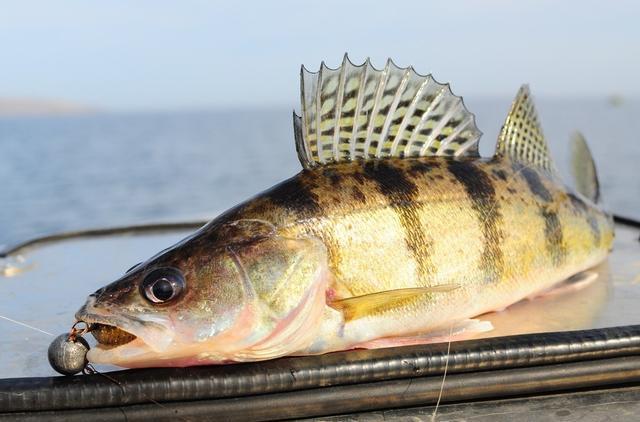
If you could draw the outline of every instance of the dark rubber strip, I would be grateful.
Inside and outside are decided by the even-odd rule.
[[[442,375],[447,361],[447,343],[372,350],[360,350],[305,357],[291,357],[268,361],[242,364],[180,368],[159,368],[117,371],[108,373],[109,379],[98,374],[69,377],[28,378],[0,379],[0,411],[9,412],[106,407],[146,403],[153,401],[164,403],[173,401],[200,400],[247,396],[398,379],[417,378]],[[455,342],[451,344],[447,374],[475,373],[484,371],[586,361],[617,357],[640,355],[640,325],[580,331],[522,335]]]
[[[383,409],[434,404],[438,399],[442,382],[442,376],[423,377],[331,387],[255,396],[244,398],[227,398],[215,400],[185,401],[170,403],[149,403],[120,407],[115,407],[5,414],[0,414],[0,420],[42,421],[126,421],[151,420],[155,422],[184,420],[189,421],[212,420],[237,421],[265,421],[342,414]],[[640,381],[640,357],[624,357],[593,361],[481,372],[448,375],[442,393],[442,403],[576,390],[581,388],[611,386]],[[82,397],[76,397],[74,402],[82,401]]]

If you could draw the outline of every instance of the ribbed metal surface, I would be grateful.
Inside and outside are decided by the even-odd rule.
[[[128,406],[5,414],[0,414],[0,420],[94,421],[136,421],[152,420],[156,422],[182,420],[192,421],[209,420],[240,421],[264,421],[341,414],[401,407],[433,404],[438,400],[442,380],[440,376],[403,379],[252,396],[244,398],[226,398],[214,400],[182,401],[169,403],[149,402]],[[448,375],[442,394],[442,403],[449,402],[533,394],[538,393],[615,385],[625,382],[640,382],[640,357],[622,357],[618,358],[521,368]]]
[[[425,377],[442,374],[446,363],[447,344],[436,344],[385,349],[343,352],[317,356],[290,358],[247,364],[203,367],[132,370],[108,373],[109,379],[98,374],[67,377],[0,379],[0,410],[5,412],[89,408],[147,403],[213,399],[244,396],[388,380]],[[525,335],[475,340],[452,343],[449,357],[448,374],[454,374],[593,360],[640,354],[640,325],[593,330]]]

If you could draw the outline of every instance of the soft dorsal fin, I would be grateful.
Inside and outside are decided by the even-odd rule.
[[[478,156],[478,143],[481,133],[475,125],[475,116],[467,110],[461,98],[452,93],[448,84],[440,84],[430,75],[419,75],[411,67],[399,68],[390,59],[382,70],[375,69],[368,59],[361,66],[356,66],[345,55],[342,65],[336,69],[330,69],[322,63],[319,72],[309,72],[303,67],[301,71],[301,90],[302,116],[294,115],[294,128],[299,159],[305,168],[344,161],[427,156]]]
[[[427,294],[449,292],[458,288],[459,284],[444,284],[435,286],[398,289],[385,291],[333,301],[329,305],[334,308],[340,310],[343,314],[346,321],[360,318],[384,307],[391,307],[403,301]]]
[[[577,132],[572,136],[571,149],[571,161],[576,190],[594,203],[600,202],[600,193],[599,184],[595,164],[589,148],[582,134]]]
[[[506,156],[519,163],[544,170],[555,175],[557,171],[551,158],[549,149],[538,120],[538,116],[527,85],[523,85],[519,90],[508,114],[499,136],[496,151],[496,156]]]

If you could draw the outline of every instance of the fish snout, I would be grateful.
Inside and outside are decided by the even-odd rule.
[[[105,291],[105,287],[103,287],[97,290],[93,293],[88,296],[88,298],[92,298],[96,299],[100,297]]]
[[[96,299],[95,293],[90,295],[89,295],[86,301],[76,313],[75,317],[77,321],[84,321],[87,315],[91,315],[93,312]]]
[[[129,279],[121,279],[98,289],[87,297],[89,299],[93,298],[97,304],[113,305],[118,304],[123,304],[130,301],[137,291],[137,286]]]

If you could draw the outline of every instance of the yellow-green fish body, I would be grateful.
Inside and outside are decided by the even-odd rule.
[[[114,326],[136,338],[129,342],[91,350],[90,361],[128,366],[176,366],[266,359],[291,354],[321,353],[359,347],[378,347],[432,341],[436,333],[488,330],[488,325],[468,323],[470,319],[540,293],[604,260],[612,246],[614,225],[601,206],[593,162],[582,137],[575,140],[574,167],[581,193],[571,191],[560,179],[551,160],[527,88],[521,89],[505,123],[493,158],[479,158],[477,151],[478,132],[473,118],[457,96],[431,78],[389,63],[382,72],[366,64],[354,67],[347,59],[339,70],[323,68],[316,74],[303,72],[303,116],[295,116],[296,146],[304,171],[228,211],[189,238],[132,269],[119,280],[93,294],[76,318],[92,324],[100,344],[108,344]]]
[[[581,195],[572,192],[546,173],[515,163],[506,156],[487,160],[466,159],[421,158],[364,163],[335,164],[319,170],[307,170],[236,209],[233,219],[259,219],[274,222],[280,235],[290,237],[315,236],[326,245],[332,277],[328,293],[330,297],[339,299],[407,288],[446,285],[459,286],[445,294],[436,292],[418,295],[372,309],[370,313],[347,323],[338,339],[330,323],[322,338],[332,338],[338,350],[355,340],[365,342],[374,338],[429,331],[455,321],[504,308],[521,299],[543,291],[577,273],[596,265],[606,257],[612,245],[613,229],[610,217]]]

